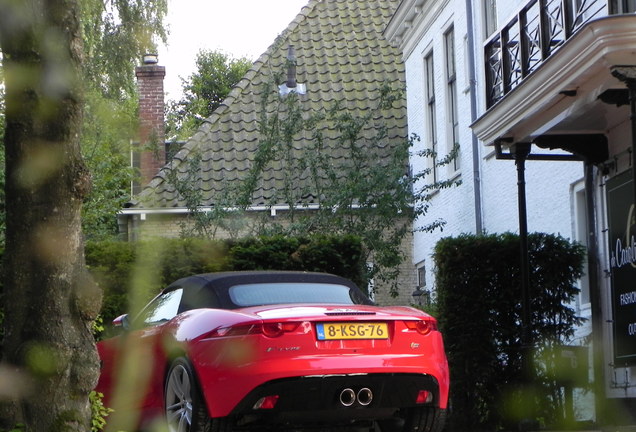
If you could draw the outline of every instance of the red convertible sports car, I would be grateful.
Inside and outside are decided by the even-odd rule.
[[[434,318],[412,307],[377,307],[349,280],[332,275],[316,273],[258,271],[203,274],[180,279],[166,288],[133,319],[123,316],[114,321],[125,330],[121,335],[98,343],[102,370],[97,390],[105,394],[105,404],[115,408],[113,419],[134,406],[134,423],[146,427],[154,420],[167,421],[169,431],[212,432],[282,430],[372,430],[386,432],[436,432],[442,430],[448,402],[449,373],[441,335]]]

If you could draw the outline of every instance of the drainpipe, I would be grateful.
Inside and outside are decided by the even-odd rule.
[[[513,144],[510,148],[510,153],[513,155],[517,169],[518,201],[520,252],[520,273],[521,279],[522,309],[522,343],[529,351],[533,344],[532,337],[532,321],[531,300],[529,278],[528,234],[527,219],[526,189],[525,174],[525,164],[531,149],[531,143],[520,142]]]
[[[472,4],[472,0],[466,0],[467,37],[468,53],[469,81],[471,120],[471,124],[475,122],[477,117],[476,80],[476,72],[474,39],[473,35],[474,31]],[[483,232],[482,207],[480,169],[479,144],[478,138],[471,128],[472,144],[473,172],[474,204],[475,202],[475,233],[479,235]]]
[[[525,387],[524,392],[529,392],[534,383],[534,375],[532,354],[533,348],[531,294],[529,279],[529,260],[526,193],[525,164],[531,151],[531,143],[521,142],[511,145],[510,152],[513,156],[517,169],[519,228],[520,250],[520,264],[522,315],[521,317],[522,325],[521,357],[523,370],[522,370]],[[522,431],[534,430],[536,411],[534,404],[530,402],[525,408],[526,417],[522,419],[518,429]]]

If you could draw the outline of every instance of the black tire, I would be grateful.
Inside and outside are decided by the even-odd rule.
[[[403,431],[404,432],[441,432],[444,426],[446,418],[446,410],[439,409],[438,407],[419,407],[415,408],[407,409]]]
[[[446,417],[446,410],[440,409],[436,407],[426,406],[428,407],[419,407],[406,409],[401,412],[402,421],[388,421],[378,422],[381,432],[441,432],[444,428]]]
[[[169,432],[231,432],[231,423],[226,419],[210,418],[205,405],[193,367],[186,358],[177,358],[173,362],[168,372],[164,391],[165,401],[165,413]]]

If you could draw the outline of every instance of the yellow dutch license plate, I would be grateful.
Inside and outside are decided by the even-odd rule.
[[[386,323],[365,322],[361,323],[321,323],[317,324],[317,336],[318,340],[332,340],[355,339],[388,339],[388,328]]]

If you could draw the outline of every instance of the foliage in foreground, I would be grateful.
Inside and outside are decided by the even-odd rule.
[[[455,415],[450,416],[451,431],[512,429],[523,415],[518,409],[533,407],[535,416],[550,424],[560,421],[563,410],[562,383],[555,382],[550,362],[536,363],[534,389],[536,398],[524,399],[520,396],[525,389],[519,387],[523,381],[522,348],[520,265],[519,240],[518,235],[508,233],[497,235],[465,235],[440,240],[435,248],[437,306],[440,327],[444,335],[451,373],[452,388],[451,393]],[[566,343],[581,320],[570,306],[579,292],[574,283],[581,277],[585,249],[580,245],[571,243],[559,236],[539,233],[529,234],[530,275],[533,341],[536,355],[554,355],[554,349]]]

